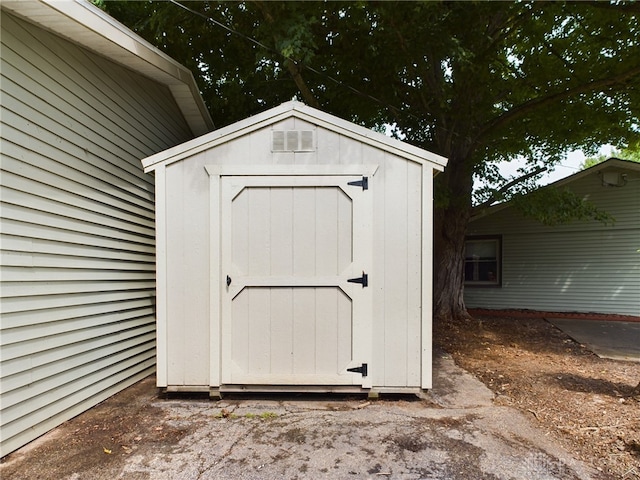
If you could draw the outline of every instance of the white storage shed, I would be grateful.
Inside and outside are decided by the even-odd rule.
[[[431,387],[432,195],[433,176],[444,169],[447,159],[293,101],[142,160],[146,172],[155,172],[157,256],[157,385],[171,391],[208,391],[214,396],[231,391],[323,391],[415,393]]]

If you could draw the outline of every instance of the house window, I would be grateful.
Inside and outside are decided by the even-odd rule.
[[[478,236],[476,237],[467,237],[465,243],[465,286],[501,286],[501,242],[502,240],[500,236]]]

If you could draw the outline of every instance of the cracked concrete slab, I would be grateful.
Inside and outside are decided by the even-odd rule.
[[[495,395],[482,382],[466,371],[458,367],[450,356],[446,353],[437,351],[434,355],[434,368],[433,389],[429,391],[429,397],[438,404],[445,408],[467,408],[483,406],[491,406]]]
[[[471,375],[458,367],[447,354],[437,353],[436,357],[434,389],[421,399],[413,397],[383,397],[375,402],[356,396],[255,396],[229,397],[216,402],[204,398],[158,397],[150,380],[133,387],[139,390],[118,402],[118,395],[59,428],[67,433],[52,433],[50,441],[44,438],[36,447],[15,453],[7,459],[0,470],[3,479],[157,479],[161,480],[224,479],[419,479],[520,479],[537,480],[594,478],[594,473],[536,428],[530,420],[513,408],[494,405],[492,393]],[[115,437],[113,431],[99,442],[113,438],[112,453],[92,456],[100,444],[86,439],[72,448],[67,448],[84,425],[95,429],[102,417],[125,415],[127,409],[140,408],[140,415],[127,416],[122,428],[129,427],[128,434]]]

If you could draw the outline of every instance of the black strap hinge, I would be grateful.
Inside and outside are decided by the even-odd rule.
[[[360,277],[348,279],[347,281],[351,283],[357,283],[362,284],[363,288],[368,286],[368,275],[364,271],[361,277]]]
[[[364,176],[363,175],[362,180],[356,181],[348,182],[348,185],[354,186],[358,186],[362,187],[362,190],[368,190],[368,177]]]
[[[365,378],[368,374],[368,367],[366,363],[363,363],[360,367],[348,368],[347,371],[350,372],[363,374],[361,375]]]

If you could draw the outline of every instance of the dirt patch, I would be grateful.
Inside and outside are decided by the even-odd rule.
[[[126,457],[143,449],[153,449],[159,452],[170,452],[173,445],[177,444],[187,433],[187,429],[177,426],[172,426],[161,409],[152,406],[149,392],[157,391],[151,385],[155,383],[155,377],[149,377],[112,397],[77,417],[23,449],[2,459],[1,477],[9,479],[66,478],[75,472],[89,471],[97,465],[105,471],[120,471]],[[46,475],[42,469],[42,463],[22,461],[23,457],[46,458]]]
[[[48,480],[86,478],[98,479],[201,478],[368,478],[372,476],[395,478],[536,478],[640,480],[640,401],[632,394],[640,375],[637,363],[600,359],[540,318],[479,317],[474,320],[435,324],[438,347],[448,352],[446,364],[455,367],[459,381],[468,376],[483,391],[470,401],[441,406],[423,400],[387,397],[372,402],[362,397],[342,398],[327,396],[301,399],[273,396],[211,402],[207,397],[159,399],[154,377],[149,377],[54,430],[51,434],[3,459],[0,471],[2,479]],[[523,416],[504,406],[517,408],[554,441],[552,449],[535,440],[519,423]],[[584,474],[565,457],[566,450],[599,470],[599,475]],[[486,384],[495,394],[495,400],[477,380],[453,365],[451,358]]]
[[[543,319],[530,312],[512,312],[519,315],[498,317],[485,315],[475,310],[475,319],[442,323],[436,322],[434,337],[439,346],[451,354],[458,364],[478,377],[497,395],[495,402],[500,405],[514,406],[533,418],[545,432],[557,439],[568,450],[574,452],[584,461],[593,465],[606,478],[630,480],[640,480],[640,398],[634,395],[634,388],[640,380],[640,370],[637,363],[603,359],[598,357]]]

